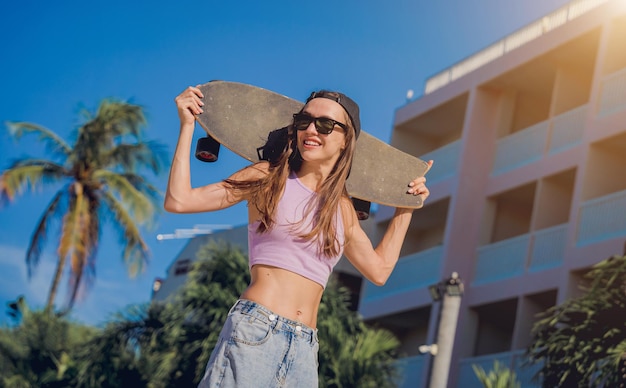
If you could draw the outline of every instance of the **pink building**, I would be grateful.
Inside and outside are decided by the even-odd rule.
[[[495,358],[516,369],[523,386],[541,386],[529,380],[534,371],[519,368],[523,350],[527,347],[536,314],[576,294],[584,272],[593,264],[615,254],[623,254],[626,237],[626,0],[576,0],[427,80],[423,96],[396,110],[391,145],[423,159],[435,159],[435,165],[427,177],[432,195],[413,222],[398,266],[383,288],[363,282],[359,310],[366,320],[389,328],[401,339],[406,387],[425,386],[429,368],[428,356],[419,353],[418,346],[435,342],[438,310],[427,288],[458,271],[465,284],[448,381],[450,387],[481,387],[470,365],[479,364],[489,371]],[[375,217],[381,231],[391,215],[391,209],[381,208]]]

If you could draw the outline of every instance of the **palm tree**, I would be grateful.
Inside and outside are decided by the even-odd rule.
[[[196,386],[201,378],[210,354],[216,343],[222,326],[231,307],[247,286],[249,279],[246,254],[239,248],[225,243],[210,242],[199,250],[193,267],[184,286],[166,302],[153,303],[148,306],[129,306],[111,322],[81,350],[80,363],[77,386],[122,386],[132,379],[136,382],[133,386],[145,385],[159,387]],[[140,384],[135,378],[142,378]]]
[[[49,314],[44,311],[31,311],[23,298],[19,297],[17,301],[10,304],[11,311],[18,312],[20,318],[16,325],[0,327],[0,387],[61,387],[74,386],[72,382],[78,370],[77,352],[96,332],[95,328],[73,322],[64,317]]]
[[[153,387],[168,386],[169,381],[153,377],[160,372],[161,355],[171,350],[167,341],[170,328],[175,327],[175,323],[170,321],[164,305],[160,304],[129,305],[114,317],[97,333],[87,341],[77,346],[75,353],[78,372],[71,386],[80,387],[134,387],[149,386],[148,381],[154,381]],[[163,384],[159,385],[160,380]]]
[[[60,236],[57,248],[58,261],[48,296],[46,309],[53,309],[61,277],[65,268],[69,265],[69,293],[66,312],[71,309],[81,286],[90,286],[95,276],[96,256],[103,222],[110,219],[120,234],[120,242],[123,247],[122,257],[132,276],[141,270],[147,261],[149,250],[140,232],[140,226],[149,225],[158,209],[158,190],[136,171],[141,168],[146,168],[158,175],[163,165],[164,155],[162,146],[153,142],[146,142],[140,137],[146,121],[141,106],[122,102],[103,100],[95,115],[85,111],[85,122],[77,129],[74,142],[71,146],[53,131],[33,123],[17,122],[6,124],[10,133],[17,140],[25,134],[36,134],[52,154],[54,159],[27,158],[16,161],[0,175],[0,200],[3,204],[28,190],[33,190],[45,184],[55,184],[58,189],[37,224],[27,249],[26,260],[29,278],[38,265],[52,221],[60,220]]]
[[[487,372],[482,366],[475,364],[471,366],[484,388],[520,388],[521,384],[518,380],[515,372],[495,359],[492,371]]]

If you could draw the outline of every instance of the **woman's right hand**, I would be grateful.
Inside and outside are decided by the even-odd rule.
[[[181,126],[190,125],[194,125],[195,121],[195,115],[201,114],[203,112],[202,107],[204,104],[202,100],[204,96],[198,87],[194,87],[190,86],[175,98],[179,116],[181,122]]]

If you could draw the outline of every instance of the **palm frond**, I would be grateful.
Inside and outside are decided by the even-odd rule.
[[[89,249],[85,261],[85,265],[83,268],[83,274],[82,285],[78,281],[78,284],[84,287],[86,292],[92,285],[96,274],[96,259],[99,246],[100,236],[100,227],[101,221],[99,209],[100,205],[100,198],[93,193],[87,190],[87,198],[89,198],[89,211],[89,222],[86,228],[86,236],[88,237],[89,245]],[[73,300],[75,300],[78,295],[75,293]]]
[[[38,135],[40,140],[46,145],[46,149],[56,154],[67,155],[71,152],[72,148],[59,136],[53,131],[37,124],[26,122],[6,122],[7,127],[10,135],[16,139],[20,139],[25,134],[30,133]]]
[[[112,138],[126,135],[130,135],[136,138],[140,137],[142,127],[147,123],[141,106],[124,102],[112,100],[103,100],[99,106],[96,116],[90,123],[100,131],[102,131]]]
[[[99,234],[97,225],[98,221],[97,213],[93,208],[98,206],[94,203],[95,199],[91,196],[89,192],[85,191],[82,195],[77,196],[76,210],[81,230],[80,235],[76,236],[74,245],[79,248],[74,250],[70,258],[70,285],[68,301],[68,309],[71,309],[79,294],[79,290],[81,286],[88,287],[92,284],[94,277],[94,259],[98,243]],[[96,225],[94,232],[94,224]]]
[[[64,218],[63,221],[62,229],[59,243],[58,252],[57,252],[60,257],[67,257],[72,250],[81,249],[81,244],[77,237],[80,233],[81,229],[80,211],[76,209],[80,207],[79,202],[83,199],[82,195],[78,195],[71,199],[69,209]],[[74,245],[78,241],[78,246]]]
[[[102,166],[102,168],[121,166],[124,171],[136,171],[137,168],[146,167],[156,174],[160,173],[163,167],[167,162],[167,156],[164,145],[158,142],[152,141],[147,141],[133,144],[124,143],[116,146],[104,155],[103,159],[107,161],[107,164]]]
[[[624,339],[617,345],[613,349],[609,351],[609,354],[614,364],[619,367],[621,362],[626,368],[626,339]]]
[[[488,372],[481,366],[477,364],[472,364],[472,368],[477,378],[485,388],[517,388],[521,387],[521,383],[519,382],[515,371],[503,364],[499,360],[495,360],[492,369]]]
[[[33,275],[34,269],[38,266],[42,250],[47,238],[48,227],[53,220],[61,213],[63,208],[62,201],[66,196],[67,190],[60,190],[55,195],[47,207],[39,221],[35,230],[30,240],[26,255],[26,260],[29,278]]]
[[[128,173],[120,174],[133,185],[136,189],[144,194],[151,202],[154,208],[155,208],[154,213],[155,217],[161,210],[162,196],[162,192],[158,190],[155,186],[149,183],[143,176],[136,174]]]
[[[71,186],[72,190],[69,209],[64,218],[58,250],[59,260],[63,262],[69,259],[70,267],[70,294],[68,298],[68,306],[72,306],[76,297],[78,287],[80,286],[87,259],[91,253],[92,243],[90,239],[89,227],[92,216],[90,212],[89,200],[83,191],[82,185],[75,183]],[[58,278],[52,281],[58,282]],[[64,270],[61,266],[60,270]]]
[[[120,235],[120,243],[123,247],[123,259],[129,270],[130,275],[133,276],[142,271],[148,261],[149,255],[149,249],[142,237],[134,218],[117,198],[109,192],[106,191],[102,193],[102,206],[106,206],[107,210],[112,214],[115,220],[114,226],[118,231]]]
[[[150,197],[153,191],[149,184],[145,183],[145,180],[139,176],[131,174],[120,174],[110,171],[101,169],[93,173],[93,178],[107,186],[107,190],[119,197],[129,212],[133,214],[133,218],[141,225],[145,224],[150,225],[153,220],[158,207],[154,197]]]
[[[76,142],[69,160],[73,165],[78,166],[86,170],[101,168],[110,164],[106,157],[111,149],[124,142],[125,138],[129,137],[139,140],[141,132],[141,128],[145,125],[146,121],[140,106],[112,100],[103,100],[100,105],[95,116],[78,128]]]
[[[40,185],[50,182],[57,182],[68,174],[64,167],[60,165],[46,160],[29,159],[15,161],[12,166],[5,170],[0,177],[0,204],[4,202],[13,200],[15,196],[20,194],[29,189],[32,191],[36,190]]]

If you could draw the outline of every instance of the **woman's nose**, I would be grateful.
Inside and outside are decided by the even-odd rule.
[[[312,120],[307,127],[305,131],[305,132],[318,134],[318,133],[317,129],[315,125],[315,121],[313,120]]]

